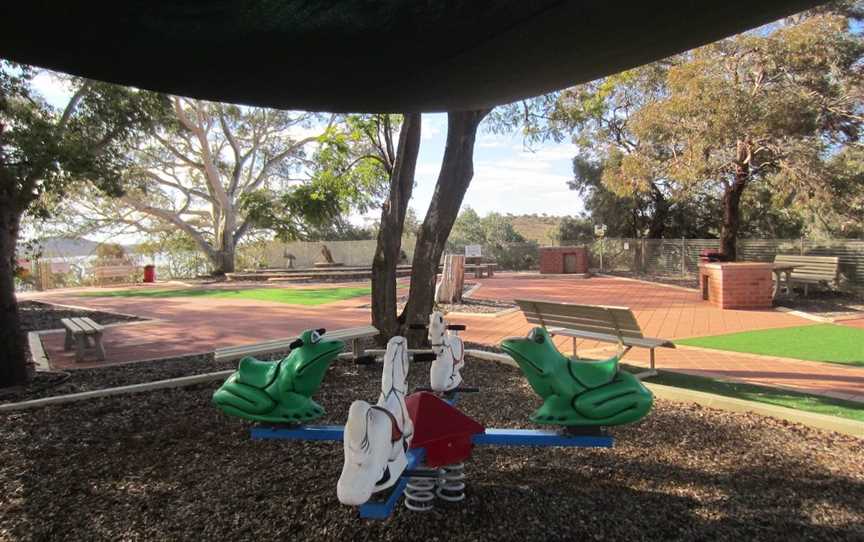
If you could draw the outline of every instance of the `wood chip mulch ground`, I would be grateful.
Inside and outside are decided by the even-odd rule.
[[[387,521],[360,520],[353,509],[338,504],[334,489],[342,464],[341,444],[250,441],[247,423],[223,415],[209,403],[217,384],[109,398],[0,415],[0,540],[543,540],[863,540],[864,531],[864,441],[767,418],[662,401],[642,423],[612,429],[617,441],[614,449],[581,449],[477,448],[468,465],[467,500],[457,505],[439,505],[432,513],[416,514],[401,508]],[[531,427],[526,417],[540,403],[517,368],[471,359],[464,373],[466,384],[481,386],[482,393],[462,396],[459,407],[485,424],[494,427]],[[355,398],[376,399],[381,367],[334,363],[317,397],[329,413],[320,423],[343,423],[350,403]],[[416,364],[411,371],[411,387],[427,384],[428,366]]]

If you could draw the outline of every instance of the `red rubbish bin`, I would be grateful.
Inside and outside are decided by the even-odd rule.
[[[148,283],[154,283],[156,279],[156,270],[155,265],[145,265],[144,268],[144,275],[143,282]]]

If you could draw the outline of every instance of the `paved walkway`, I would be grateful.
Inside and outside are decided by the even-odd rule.
[[[309,327],[341,328],[369,323],[369,311],[359,307],[369,302],[368,296],[315,307],[306,307],[261,301],[202,298],[104,298],[82,297],[69,290],[26,297],[99,310],[135,314],[155,321],[114,327],[104,336],[110,362],[117,363],[212,351],[216,348],[246,344],[292,336]],[[512,274],[500,274],[491,279],[483,279],[474,297],[494,299],[532,298],[582,303],[629,306],[633,310],[646,335],[674,339],[758,329],[808,325],[814,322],[789,314],[771,310],[753,311],[720,310],[698,299],[696,291],[625,279],[598,277],[588,279]],[[782,387],[864,402],[864,370],[855,367],[686,348],[657,350],[657,367],[692,373]],[[454,315],[452,320],[468,325],[465,340],[494,345],[509,336],[524,335],[531,328],[519,311],[493,317],[484,315]],[[75,364],[72,354],[62,352],[62,333],[42,338],[52,362],[57,367],[99,366],[105,363]],[[592,341],[578,341],[579,354],[601,356],[615,348]],[[630,363],[647,365],[648,352],[636,348],[624,359]],[[571,340],[563,337],[555,341],[563,352],[572,352]],[[850,321],[847,325],[859,325],[859,321]]]

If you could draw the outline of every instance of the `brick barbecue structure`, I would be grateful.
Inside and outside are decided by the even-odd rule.
[[[756,309],[771,308],[773,304],[773,278],[772,267],[770,263],[751,262],[716,262],[699,264],[700,292],[703,299],[722,309]]]
[[[584,276],[588,276],[588,257],[586,247],[568,246],[559,246],[557,247],[543,247],[539,249],[540,255],[540,274],[580,274]]]

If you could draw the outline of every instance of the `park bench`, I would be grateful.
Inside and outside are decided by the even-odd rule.
[[[572,337],[574,358],[577,354],[576,343],[577,338],[586,339],[609,343],[617,343],[620,349],[619,356],[623,357],[632,347],[641,347],[650,349],[649,366],[650,370],[636,375],[641,377],[655,375],[655,347],[676,348],[672,342],[665,339],[644,337],[637,321],[631,310],[625,307],[582,305],[535,300],[516,300],[528,322],[541,325],[551,334]]]
[[[796,284],[801,284],[804,288],[804,296],[808,295],[808,285],[820,285],[839,290],[839,257],[833,256],[810,256],[777,254],[774,260],[774,264],[790,265],[795,266],[788,278],[789,284],[785,285],[789,289]]]
[[[482,278],[484,273],[485,273],[487,277],[493,277],[498,264],[489,260],[481,256],[482,257],[466,257],[465,262],[465,271],[473,271],[475,278]]]
[[[221,348],[215,351],[215,359],[220,361],[227,360],[235,360],[247,356],[254,356],[290,350],[290,344],[296,340],[298,336],[285,338],[234,347]],[[358,327],[327,331],[325,336],[329,339],[338,339],[351,343],[355,359],[363,357],[365,353],[361,341],[362,339],[378,336],[379,330],[373,326],[369,325]]]
[[[137,266],[124,263],[125,264],[104,265],[93,268],[93,273],[98,285],[103,285],[106,279],[120,279],[125,280],[137,274],[138,270]]]
[[[104,327],[89,318],[83,317],[75,317],[71,318],[62,318],[61,322],[65,329],[64,351],[70,351],[74,342],[76,349],[76,362],[84,361],[85,349],[89,347],[95,348],[98,360],[105,360],[105,351],[102,342]]]

